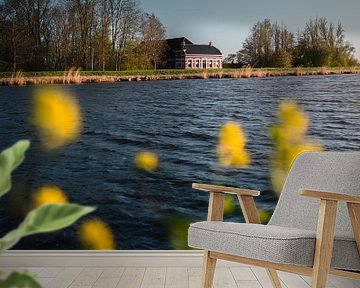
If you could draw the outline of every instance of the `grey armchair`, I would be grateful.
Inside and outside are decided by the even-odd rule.
[[[360,152],[309,152],[300,154],[295,160],[285,181],[279,201],[268,225],[261,225],[253,198],[259,195],[258,191],[203,184],[193,184],[193,188],[210,192],[209,208],[207,221],[190,224],[188,238],[189,247],[204,249],[203,270],[201,288],[211,288],[217,259],[233,261],[266,268],[271,281],[274,288],[280,288],[281,286],[276,270],[312,276],[312,288],[325,288],[328,274],[336,275],[360,280]],[[247,224],[223,222],[223,202],[225,193],[237,194]]]

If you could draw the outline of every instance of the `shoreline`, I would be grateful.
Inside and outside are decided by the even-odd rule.
[[[356,74],[360,74],[360,67],[340,68],[323,68],[295,68],[289,69],[267,68],[254,68],[228,69],[198,70],[194,71],[188,70],[167,70],[145,71],[103,72],[96,72],[86,71],[82,72],[72,69],[67,72],[42,72],[26,73],[18,72],[14,75],[1,78],[0,72],[0,86],[12,86],[58,84],[74,84],[127,82],[167,80],[202,79],[207,79],[212,78],[216,79],[231,78],[256,78],[273,77],[296,76],[325,75]],[[46,74],[61,74],[54,76],[46,76]],[[6,75],[11,73],[2,73]]]

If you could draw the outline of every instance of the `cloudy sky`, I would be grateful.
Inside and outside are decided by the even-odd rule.
[[[224,55],[238,51],[241,47],[244,40],[247,36],[251,27],[258,21],[268,18],[273,22],[284,23],[294,34],[298,29],[302,29],[306,21],[311,18],[320,17],[325,17],[334,23],[341,22],[346,30],[346,39],[352,43],[356,49],[356,57],[360,60],[360,0],[303,0],[299,1],[293,0],[251,0],[246,1],[236,0],[139,0],[145,11],[155,14],[167,28],[167,37],[172,38],[185,36],[194,43],[205,44],[212,40],[215,46],[222,50]]]

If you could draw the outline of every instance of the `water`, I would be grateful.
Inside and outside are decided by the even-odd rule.
[[[72,202],[99,206],[95,215],[109,224],[115,233],[118,249],[174,249],[169,232],[177,228],[172,225],[189,222],[206,219],[208,194],[190,189],[192,182],[214,183],[262,190],[262,196],[256,200],[259,207],[271,212],[276,204],[276,198],[271,191],[269,180],[268,160],[271,150],[268,134],[268,126],[275,121],[275,113],[280,100],[289,98],[296,99],[311,117],[309,136],[321,143],[330,151],[360,150],[360,114],[359,109],[360,75],[321,76],[208,80],[160,81],[148,82],[91,84],[67,86],[79,99],[84,117],[84,129],[80,139],[55,155],[44,156],[39,149],[37,135],[29,125],[32,87],[0,87],[0,150],[20,139],[27,138],[32,140],[32,147],[25,162],[16,172],[14,178],[15,190],[0,201],[0,235],[16,226],[22,218],[24,202],[29,201],[29,188],[34,189],[46,183],[54,183],[64,189]],[[253,162],[250,168],[221,170],[216,164],[215,149],[218,128],[223,122],[231,119],[241,122],[248,138],[248,146]],[[81,249],[76,240],[76,224],[70,228],[55,233],[30,237],[20,242],[14,249]],[[160,167],[156,172],[148,174],[139,172],[134,166],[133,159],[136,153],[145,148],[155,151],[160,156]],[[242,221],[242,214],[235,214],[230,220]]]

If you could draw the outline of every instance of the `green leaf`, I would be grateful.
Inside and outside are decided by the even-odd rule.
[[[32,275],[27,272],[12,272],[8,277],[8,278],[4,280],[0,280],[0,288],[10,288],[8,287],[17,288],[15,287],[22,288],[41,288],[41,286],[35,279]]]
[[[21,235],[19,230],[17,229],[15,229],[9,232],[4,236],[0,239],[0,251],[3,251],[9,249],[13,246],[21,239],[22,235]]]
[[[7,193],[11,188],[11,175],[12,171],[18,167],[23,161],[25,157],[25,151],[30,147],[30,141],[26,140],[20,140],[11,147],[4,150],[0,155],[0,197]]]
[[[75,204],[56,204],[52,203],[43,205],[29,212],[23,222],[18,227],[18,228],[10,232],[0,239],[0,251],[7,250],[13,246],[23,237],[34,234],[50,232],[64,228],[71,225],[81,217],[95,210],[95,207],[82,206]]]
[[[27,234],[25,235],[30,235],[36,233],[40,233],[49,232],[61,229],[66,227],[70,225],[84,215],[94,211],[96,208],[87,206],[82,206],[75,204],[57,204],[53,203],[40,206],[40,207],[35,209],[28,214],[25,219],[20,225],[19,228]]]

